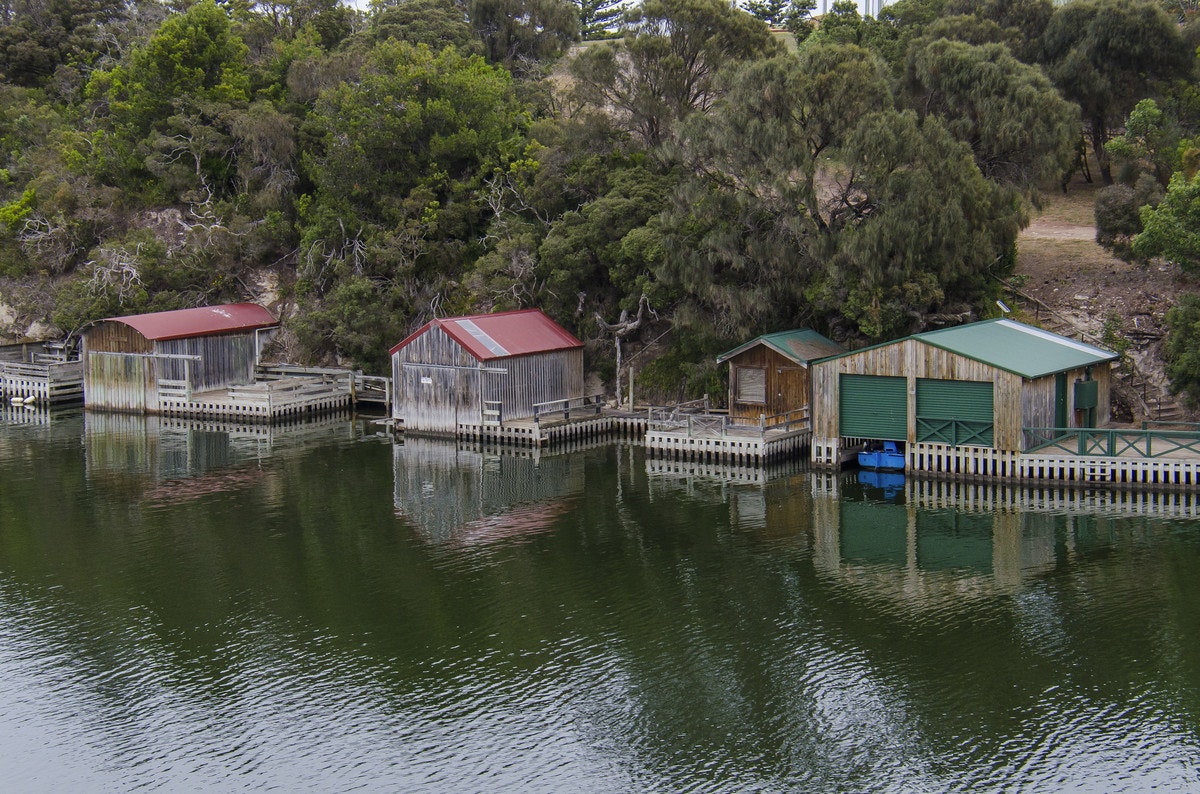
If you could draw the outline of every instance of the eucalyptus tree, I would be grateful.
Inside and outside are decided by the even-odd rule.
[[[170,16],[143,47],[136,48],[125,61],[110,69],[93,72],[86,91],[107,124],[113,160],[110,175],[119,181],[136,182],[147,167],[179,165],[187,169],[190,159],[197,180],[210,189],[219,189],[228,172],[224,141],[228,129],[222,117],[228,110],[247,106],[250,86],[246,71],[246,47],[234,30],[226,13],[210,0],[202,0],[183,13]],[[159,153],[147,157],[146,150]]]
[[[1105,148],[1111,129],[1118,125],[1140,100],[1153,94],[1157,87],[1173,79],[1191,75],[1195,56],[1184,42],[1178,27],[1154,0],[1074,0],[1056,8],[1046,27],[1042,40],[1048,73],[1065,97],[1079,104],[1093,151],[1105,185],[1114,183],[1110,158]]]
[[[1200,406],[1200,294],[1185,293],[1180,295],[1176,305],[1167,310],[1166,319],[1168,334],[1165,352],[1168,376],[1173,393],[1185,393],[1188,402],[1192,407]]]
[[[676,123],[694,111],[707,111],[719,95],[716,79],[719,70],[730,63],[769,56],[780,51],[763,22],[720,0],[645,0],[641,6],[630,10],[623,25],[621,41],[588,47],[571,62],[570,71],[581,100],[614,116],[622,128],[636,136],[649,149],[672,139]]]
[[[1038,67],[1021,63],[1001,44],[974,45],[959,41],[920,38],[911,43],[907,59],[905,87],[912,106],[921,117],[938,116],[950,134],[971,146],[978,168],[987,179],[1012,188],[1026,196],[1035,196],[1038,185],[1067,173],[1075,156],[1074,144],[1079,132],[1079,109],[1064,100]]]
[[[727,92],[710,114],[692,116],[681,142],[691,174],[677,194],[668,219],[664,260],[656,275],[680,296],[679,323],[717,327],[730,336],[802,321],[820,326],[847,322],[852,333],[880,339],[919,326],[929,314],[974,300],[983,292],[988,270],[1012,248],[1021,212],[1014,198],[980,173],[969,146],[954,139],[937,117],[896,111],[885,64],[876,56],[853,45],[814,44],[803,48],[798,59],[785,57],[743,66],[728,77]]]
[[[1200,273],[1200,178],[1187,176],[1184,172],[1176,172],[1171,179],[1165,194],[1155,207],[1149,204],[1142,205],[1140,212],[1141,232],[1132,238],[1133,255],[1144,259],[1160,257],[1190,273]]]
[[[529,113],[516,97],[512,76],[505,70],[448,48],[434,54],[427,46],[391,41],[373,48],[355,80],[324,89],[303,125],[301,163],[313,192],[300,198],[300,292],[307,312],[298,325],[306,342],[319,353],[338,351],[367,367],[381,367],[389,340],[408,326],[445,311],[469,309],[460,279],[481,251],[480,240],[485,236],[486,206],[480,197],[485,179],[498,169],[504,173],[522,154]]]
[[[367,26],[367,34],[374,43],[385,42],[389,38],[414,44],[425,44],[435,51],[447,46],[452,46],[466,54],[482,53],[483,45],[472,28],[464,7],[454,0],[372,0]]]
[[[8,82],[24,86],[44,85],[60,68],[74,69],[86,73],[104,56],[119,57],[121,50],[134,39],[122,34],[128,29],[123,23],[136,14],[137,3],[126,3],[121,0],[11,0],[4,4],[4,13],[0,15],[0,74]]]

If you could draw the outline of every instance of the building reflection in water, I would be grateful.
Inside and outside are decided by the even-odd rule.
[[[93,485],[120,486],[137,490],[144,501],[176,501],[244,488],[262,480],[265,462],[286,453],[302,453],[315,442],[362,434],[363,428],[346,414],[329,415],[302,422],[281,425],[217,422],[144,415],[86,412],[82,423],[87,481]]]
[[[1200,496],[1191,493],[1095,488],[1079,489],[923,479],[866,472],[825,472],[797,466],[765,469],[650,459],[646,461],[652,492],[682,494],[727,505],[732,526],[775,541],[792,536],[791,547],[811,545],[812,561],[817,573],[831,583],[844,585],[863,598],[888,600],[904,609],[970,605],[974,598],[1013,594],[1056,567],[1112,544],[1121,520],[1142,517],[1195,519],[1200,516]]]
[[[393,447],[395,512],[430,542],[471,545],[530,536],[550,529],[584,491],[589,457],[587,449],[603,445],[575,445],[550,451],[525,447],[482,445],[476,443],[408,435]]]

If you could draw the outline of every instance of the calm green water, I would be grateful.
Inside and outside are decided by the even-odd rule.
[[[797,471],[755,483],[652,470],[638,450],[612,445],[536,458],[465,450],[428,440],[394,445],[366,424],[343,421],[255,433],[164,427],[139,419],[17,411],[0,415],[0,776],[13,790],[221,790],[251,788],[414,791],[1127,791],[1200,789],[1200,527],[1189,506],[1115,505],[1102,493],[1088,509],[1062,507],[1061,493],[1034,494],[1024,509],[991,509],[986,489],[969,489],[957,503]]]

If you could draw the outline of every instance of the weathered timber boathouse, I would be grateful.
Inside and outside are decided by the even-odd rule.
[[[350,387],[331,378],[279,378],[256,382],[256,370],[264,348],[277,330],[278,322],[264,307],[242,303],[111,318],[95,322],[81,335],[86,409],[184,417],[249,421],[269,421],[346,408],[350,402]]]
[[[50,342],[27,342],[0,346],[0,396],[13,401],[19,400],[41,404],[81,402],[83,398],[83,365],[77,356],[68,351],[62,343]]]
[[[814,430],[811,458],[818,465],[839,466],[846,451],[870,440],[894,440],[904,445],[907,471],[954,477],[980,477],[1007,480],[1051,480],[1193,486],[1200,484],[1200,434],[1171,431],[1109,427],[1112,369],[1115,353],[1008,319],[999,319],[933,331],[828,358],[813,366]]]
[[[812,430],[811,415],[812,387],[810,368],[813,361],[843,352],[843,347],[810,329],[795,329],[757,337],[719,356],[718,363],[730,363],[728,413],[710,413],[706,407],[699,413],[676,409],[651,411],[645,445],[651,455],[688,460],[758,465],[798,455],[810,445]]]
[[[619,429],[620,420],[604,412],[602,396],[584,396],[583,344],[540,310],[526,310],[432,320],[391,349],[394,425],[405,432],[448,435],[480,441],[533,445],[598,436]]]

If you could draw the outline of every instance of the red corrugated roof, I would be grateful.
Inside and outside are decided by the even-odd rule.
[[[106,318],[110,322],[119,322],[131,327],[147,339],[159,341],[256,329],[275,325],[279,322],[268,310],[256,304],[240,303],[160,312],[112,318]]]
[[[393,354],[433,327],[440,328],[478,360],[482,361],[512,356],[582,347],[581,342],[538,309],[528,309],[499,313],[432,320],[388,351]]]

